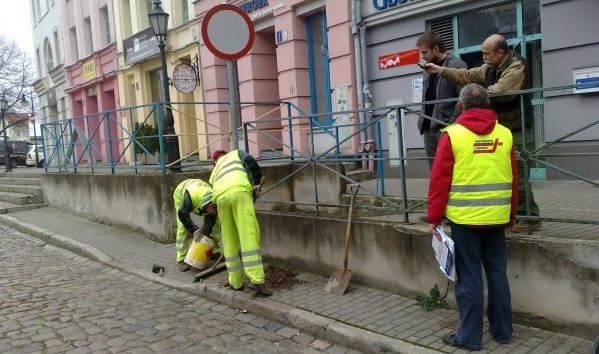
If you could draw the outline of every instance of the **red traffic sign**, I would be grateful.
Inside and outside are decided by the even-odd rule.
[[[233,60],[238,59],[247,54],[253,45],[255,33],[252,21],[246,13],[239,7],[229,4],[220,4],[210,9],[204,17],[201,26],[201,32],[202,38],[208,49],[215,55],[220,58],[228,60]]]

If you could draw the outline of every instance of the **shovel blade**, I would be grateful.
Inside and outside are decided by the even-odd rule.
[[[325,291],[338,295],[343,295],[346,290],[352,275],[351,271],[347,269],[337,269],[331,276],[328,282],[325,286]]]

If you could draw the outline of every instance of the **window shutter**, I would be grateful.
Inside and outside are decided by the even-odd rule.
[[[441,36],[445,45],[446,49],[449,51],[454,49],[454,42],[453,23],[452,18],[445,18],[443,19],[437,19],[430,22],[430,29],[434,31]]]

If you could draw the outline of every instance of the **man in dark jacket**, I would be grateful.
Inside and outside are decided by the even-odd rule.
[[[508,129],[497,122],[497,114],[489,108],[488,94],[484,87],[472,83],[465,86],[460,93],[459,109],[463,112],[454,124],[445,129],[441,137],[431,173],[429,189],[428,218],[430,222],[430,230],[436,237],[440,238],[436,229],[445,214],[451,225],[451,232],[455,247],[455,266],[457,278],[455,292],[461,324],[456,333],[443,336],[442,341],[449,345],[472,350],[482,350],[484,293],[482,271],[484,267],[488,288],[488,307],[487,312],[491,334],[496,341],[502,344],[511,343],[513,330],[510,289],[506,271],[507,267],[505,229],[512,227],[516,213],[518,193],[518,177],[512,135]]]
[[[433,159],[435,155],[440,134],[439,130],[445,126],[439,122],[450,124],[454,122],[457,115],[455,102],[446,102],[448,103],[428,104],[423,104],[421,110],[421,114],[418,121],[418,129],[424,140],[425,151],[428,158],[429,167],[432,167]],[[427,31],[420,36],[416,43],[423,59],[428,63],[434,63],[442,67],[455,68],[467,68],[466,63],[450,54],[446,52],[445,46],[441,37],[435,31]],[[422,102],[453,98],[457,98],[462,86],[446,78],[434,73],[429,73],[425,71],[423,74],[423,83]],[[431,121],[430,117],[436,119]]]

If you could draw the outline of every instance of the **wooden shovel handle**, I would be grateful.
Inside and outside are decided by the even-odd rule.
[[[357,185],[354,192],[354,186],[350,187],[351,196],[350,199],[350,203],[348,215],[348,221],[346,229],[346,234],[344,250],[343,271],[347,270],[348,259],[351,230],[352,224],[353,210],[355,197],[357,194],[360,186]]]

